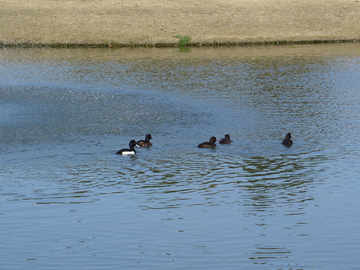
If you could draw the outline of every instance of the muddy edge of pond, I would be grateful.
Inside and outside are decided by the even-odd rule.
[[[95,44],[77,43],[54,43],[50,44],[34,43],[0,43],[0,48],[9,48],[13,47],[18,48],[83,48],[155,48],[163,48],[176,47],[180,48],[185,47],[185,48],[196,47],[223,47],[246,46],[259,46],[282,45],[289,45],[312,44],[323,44],[346,43],[358,43],[360,40],[356,39],[344,39],[340,40],[309,40],[289,41],[285,40],[275,41],[261,41],[249,42],[245,41],[235,42],[215,42],[195,43],[189,42],[184,44],[174,43],[103,43]]]

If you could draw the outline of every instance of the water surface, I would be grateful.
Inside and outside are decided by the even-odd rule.
[[[4,49],[0,51],[0,201],[0,250],[1,268],[8,269],[318,269],[358,269],[359,235],[359,150],[360,52],[359,44],[234,48],[193,48],[186,52],[172,49]],[[148,132],[153,136],[153,146],[148,149],[138,149],[135,157],[124,157],[113,154],[118,150],[127,146],[131,139],[141,140]],[[195,146],[213,136],[221,139],[228,132],[234,142],[229,145],[219,145],[214,149],[199,149]],[[292,132],[294,144],[290,149],[279,144],[287,132]]]

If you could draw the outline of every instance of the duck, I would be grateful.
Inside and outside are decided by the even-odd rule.
[[[209,142],[204,142],[198,145],[199,148],[212,148],[216,147],[215,141],[216,143],[217,141],[216,137],[211,137],[209,140]]]
[[[140,140],[136,142],[136,145],[139,147],[148,147],[152,145],[152,142],[151,144],[150,139],[152,139],[152,138],[151,134],[147,134],[145,137],[145,140]]]
[[[115,153],[118,154],[120,154],[124,156],[131,155],[135,155],[136,153],[135,149],[136,143],[136,141],[135,140],[131,140],[129,143],[129,149],[124,148]]]
[[[293,142],[291,139],[291,133],[287,133],[285,137],[285,139],[280,143],[283,144],[283,145],[288,147],[292,146]]]
[[[230,135],[228,133],[227,135],[226,133],[225,138],[220,139],[219,142],[221,144],[229,144],[233,141],[230,139]]]

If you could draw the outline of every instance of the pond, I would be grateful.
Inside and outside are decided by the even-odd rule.
[[[360,195],[359,143],[360,123],[360,44],[334,44],[330,45],[311,45],[223,48],[155,49],[0,49],[0,251],[1,268],[8,269],[357,269],[360,249]],[[119,149],[128,147],[129,141],[143,139],[149,132],[152,136],[152,147],[137,148],[135,156],[114,155]],[[201,149],[196,146],[214,136],[219,140],[229,133],[233,143],[209,149]],[[289,148],[280,144],[287,132],[292,133],[293,145]]]

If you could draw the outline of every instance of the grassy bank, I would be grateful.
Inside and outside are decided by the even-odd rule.
[[[360,25],[358,21],[360,13],[360,2],[356,0],[306,0],[300,1],[278,0],[162,0],[61,0],[0,0],[0,46],[18,46],[27,47],[36,46],[69,47],[77,46],[88,47],[96,47],[179,46],[182,36],[192,37],[186,46],[225,46],[260,44],[316,43],[354,41],[360,40]]]

